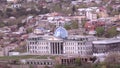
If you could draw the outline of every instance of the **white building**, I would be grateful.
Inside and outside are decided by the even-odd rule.
[[[95,37],[91,36],[86,36],[72,35],[68,35],[68,34],[65,28],[61,27],[58,27],[55,32],[54,35],[55,36],[51,36],[47,35],[48,36],[42,35],[30,35],[27,41],[27,50],[28,54],[33,55],[72,55],[76,56],[74,55],[81,56],[88,56],[92,55],[92,41],[95,40]]]
[[[119,47],[120,43],[120,39],[118,38],[112,38],[114,39],[109,39],[103,40],[93,41],[93,50],[94,54],[98,54],[98,55],[102,53],[102,54],[106,54],[112,52],[116,52],[120,53],[120,45]]]
[[[23,5],[19,4],[13,4],[9,7],[12,8],[19,8]]]
[[[88,8],[82,8],[78,9],[78,12],[80,16],[86,16],[87,19],[92,20],[96,20],[97,18],[97,14],[99,11],[100,10],[96,7],[92,7]]]
[[[7,2],[17,2],[17,0],[7,0]]]
[[[93,41],[93,56],[99,57],[98,58],[101,62],[104,61],[105,57],[108,56],[109,53],[120,53],[120,39],[119,38],[115,38],[111,39],[101,40]]]

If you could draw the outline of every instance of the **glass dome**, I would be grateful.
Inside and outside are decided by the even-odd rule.
[[[57,28],[54,34],[55,37],[63,38],[67,38],[68,37],[68,33],[66,29],[60,26],[60,27]]]

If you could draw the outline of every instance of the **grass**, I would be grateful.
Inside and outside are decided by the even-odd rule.
[[[24,56],[8,56],[0,57],[0,60],[10,60],[19,59],[17,60],[22,59],[31,59],[29,58],[38,59],[47,59],[47,56],[43,56],[33,55],[26,55]]]
[[[48,56],[50,59],[54,59],[58,56],[54,56],[44,55],[25,55],[23,56],[6,56],[0,57],[0,60],[14,60],[27,59],[47,59]]]

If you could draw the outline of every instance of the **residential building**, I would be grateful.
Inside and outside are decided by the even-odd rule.
[[[86,19],[88,19],[92,21],[95,20],[97,20],[97,14],[99,11],[98,7],[92,7],[88,8],[79,8],[78,10],[78,14],[81,16],[86,16]]]

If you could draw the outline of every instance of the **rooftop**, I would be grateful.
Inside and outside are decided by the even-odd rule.
[[[120,39],[116,38],[117,39],[109,39],[103,40],[93,41],[93,44],[109,44],[116,43],[120,43]]]

